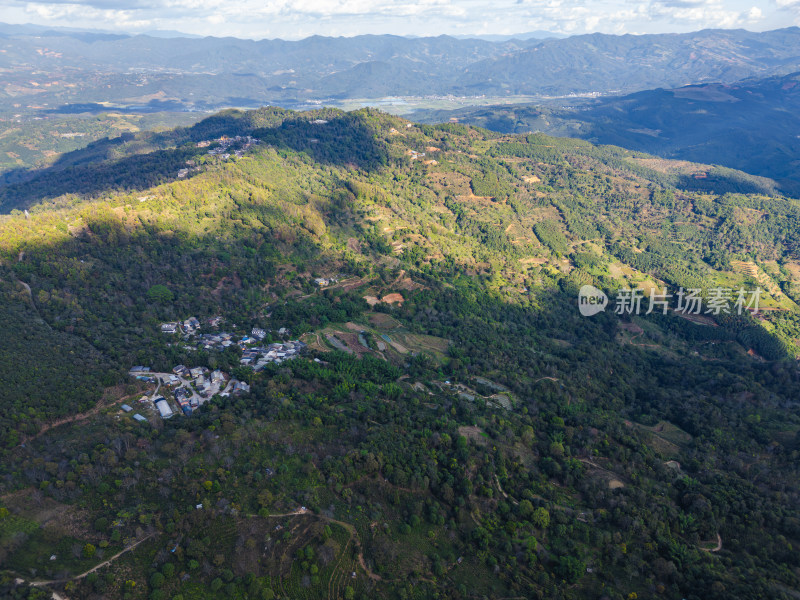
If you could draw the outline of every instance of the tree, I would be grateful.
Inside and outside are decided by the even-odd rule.
[[[559,562],[555,569],[555,573],[560,577],[569,583],[573,583],[579,580],[583,575],[585,571],[585,564],[577,558],[570,556],[564,556],[559,559]]]
[[[523,519],[528,519],[533,515],[534,511],[532,503],[527,499],[523,499],[519,504],[519,512]]]
[[[154,302],[157,302],[161,304],[168,304],[174,300],[174,295],[172,291],[163,284],[158,284],[149,288],[147,295],[148,299]]]
[[[87,543],[83,548],[83,554],[84,558],[91,558],[95,555],[96,549],[96,547],[90,543]]]
[[[150,583],[151,587],[157,589],[163,586],[164,582],[165,582],[165,578],[163,574],[159,572],[154,572],[150,578]]]
[[[473,541],[477,544],[479,548],[483,549],[487,549],[489,544],[489,533],[485,528],[481,527],[476,527],[472,532],[472,537]]]
[[[548,527],[550,523],[550,515],[547,509],[543,507],[538,507],[533,513],[532,518],[532,522],[536,527],[544,529]]]

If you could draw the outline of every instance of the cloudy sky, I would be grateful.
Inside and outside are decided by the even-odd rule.
[[[708,28],[742,28],[759,31],[800,24],[800,0],[413,0],[54,0],[47,2],[27,2],[15,0],[0,0],[0,21],[135,32],[155,30],[175,30],[201,35],[296,39],[311,35],[348,36],[367,33],[392,33],[402,35],[425,35],[508,34],[542,30],[565,34],[593,32],[626,33],[682,32]]]

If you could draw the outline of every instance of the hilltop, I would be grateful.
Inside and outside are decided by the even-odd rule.
[[[612,144],[673,159],[722,165],[778,180],[784,193],[796,196],[800,193],[800,171],[796,168],[799,146],[797,115],[800,110],[800,73],[763,78],[750,78],[737,82],[710,82],[669,89],[653,89],[626,95],[582,101],[571,109],[529,104],[466,108],[454,111],[417,111],[412,118],[427,123],[456,121],[488,128],[503,133],[525,133],[536,132],[585,139],[596,144]]]

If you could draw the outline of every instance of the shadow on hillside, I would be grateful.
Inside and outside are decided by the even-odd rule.
[[[188,128],[180,128],[163,133],[124,134],[116,138],[99,140],[77,150],[64,154],[50,166],[39,169],[16,169],[5,174],[0,185],[0,214],[6,214],[15,209],[26,209],[41,202],[67,195],[96,198],[106,194],[136,192],[176,180],[189,161],[204,157],[209,150],[195,147],[194,142],[229,137],[251,135],[260,139],[262,143],[283,151],[304,153],[316,162],[333,166],[374,170],[388,164],[388,154],[385,144],[375,138],[375,125],[371,113],[346,114],[339,111],[319,111],[310,116],[274,107],[267,107],[254,111],[224,111]]]
[[[41,202],[67,195],[74,195],[92,198],[115,192],[130,192],[147,189],[177,179],[179,171],[186,167],[186,162],[200,153],[196,148],[185,149],[160,150],[113,160],[102,159],[86,164],[70,164],[75,157],[63,157],[60,164],[37,170],[20,173],[8,173],[9,177],[28,177],[25,180],[0,187],[0,214],[6,214],[15,209],[26,209]],[[100,145],[104,151],[113,150],[114,144]]]
[[[719,194],[731,193],[775,195],[781,192],[772,181],[764,178],[749,177],[732,170],[723,173],[713,170],[709,172],[702,172],[690,175],[682,174],[676,177],[675,187],[689,191]]]
[[[175,231],[171,223],[130,228],[124,218],[110,210],[87,218],[86,230],[73,237],[24,239],[25,256],[0,270],[6,282],[18,278],[32,287],[31,301],[53,327],[80,337],[114,359],[118,370],[137,363],[167,366],[197,360],[180,349],[162,345],[157,323],[222,313],[239,324],[253,318],[251,311],[270,297],[258,295],[265,285],[274,284],[278,266],[294,260],[314,269],[318,261],[332,260],[310,234],[302,234],[299,222],[271,213],[275,206],[242,203],[230,217],[217,221],[218,229],[193,232],[193,219],[183,219],[184,229]],[[619,340],[620,319],[610,310],[590,318],[582,317],[577,309],[577,285],[570,283],[537,294],[537,308],[505,303],[499,295],[487,293],[476,284],[460,291],[437,287],[436,280],[447,282],[459,276],[459,271],[430,272],[430,289],[397,311],[429,334],[452,340],[460,356],[470,358],[448,366],[463,381],[472,374],[499,376],[499,383],[509,387],[534,412],[584,403],[590,407],[663,417],[695,432],[692,415],[703,414],[693,402],[707,403],[716,393],[724,407],[730,388],[747,389],[739,373],[750,373],[750,381],[780,382],[787,402],[798,393],[785,391],[785,379],[772,374],[763,379],[757,372],[766,368],[742,353],[719,361],[650,350],[647,341]],[[691,349],[720,335],[722,329],[706,327],[672,316],[657,321],[655,315],[648,321]],[[13,382],[7,374],[20,370],[26,354],[16,351],[0,368],[0,381]],[[310,322],[320,316],[300,300],[291,302],[294,311]],[[169,300],[150,300],[147,293],[155,284],[165,285],[172,294]],[[277,227],[229,228],[231,222],[273,224]],[[50,395],[45,406],[58,408],[59,395]],[[41,335],[33,344],[47,344],[49,335]],[[347,322],[347,314],[329,320]],[[704,337],[686,331],[701,328]],[[9,309],[0,303],[0,317]],[[88,369],[84,380],[90,381],[93,373]],[[796,384],[797,370],[789,363]],[[759,394],[769,399],[772,389]],[[10,256],[17,256],[18,247],[13,247]]]
[[[277,148],[307,153],[315,162],[331,165],[349,166],[367,170],[376,170],[388,164],[389,160],[388,150],[385,143],[376,138],[378,112],[362,111],[355,113],[342,113],[336,110],[330,118],[321,117],[313,120],[305,119],[287,119],[278,127],[257,130],[254,134],[265,143]]]

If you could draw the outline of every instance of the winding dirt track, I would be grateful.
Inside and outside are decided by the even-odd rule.
[[[50,430],[61,425],[85,420],[99,413],[104,408],[112,404],[117,401],[113,399],[106,401],[102,399],[91,409],[83,413],[79,413],[50,422],[43,424],[40,430],[35,434],[31,436],[27,436],[20,441],[18,447],[31,441],[39,437]]]
[[[718,532],[717,535],[717,543],[715,547],[709,549],[703,548],[700,549],[707,552],[717,552],[721,550],[722,546],[722,540],[721,536]]]
[[[381,577],[370,570],[366,563],[355,526],[349,523],[305,510],[299,510],[286,513],[271,514],[264,518],[279,518],[295,516],[309,516],[342,526],[351,534],[347,544],[354,540],[358,552],[357,559],[359,564],[369,578],[375,581],[381,581]],[[142,543],[156,536],[159,532],[154,532],[128,546],[116,554],[82,573],[71,577],[60,579],[31,581],[27,582],[33,587],[39,587],[79,580],[108,565],[124,554],[134,549]],[[258,515],[248,514],[243,516],[250,518],[262,518]],[[58,597],[62,600],[68,600],[64,595],[59,596],[54,593],[54,598]],[[22,582],[26,580],[20,578]]]
[[[311,516],[332,523],[339,525],[346,529],[350,534],[351,540],[355,540],[355,545],[358,550],[358,559],[359,563],[369,578],[379,582],[382,578],[370,570],[366,564],[356,528],[352,524],[319,514],[313,513],[307,510],[298,510],[289,513],[271,514],[264,517],[254,514],[242,515],[251,518],[278,518],[294,516]]]
[[[628,340],[631,345],[641,347],[652,348],[656,348],[660,347],[656,344],[652,344],[636,343],[633,341],[645,333],[642,331],[633,336]]]
[[[86,576],[110,564],[120,556],[132,550],[142,543],[158,534],[155,532],[135,542],[116,554],[83,573],[72,577],[61,579],[32,581],[28,582],[31,587],[40,587],[55,584],[65,583],[85,578]],[[53,591],[53,598],[57,600],[68,600],[68,598]],[[26,580],[20,579],[24,582]]]

